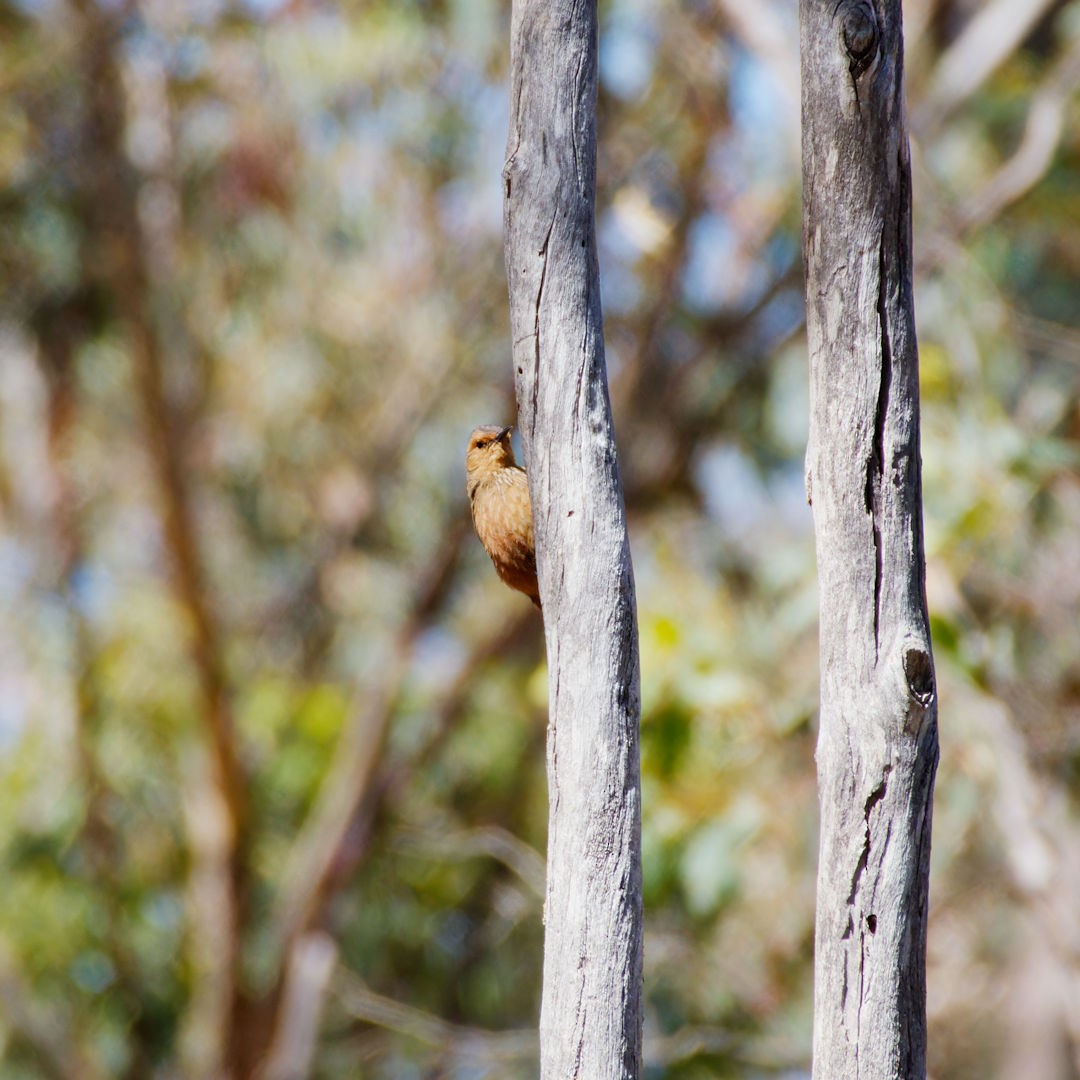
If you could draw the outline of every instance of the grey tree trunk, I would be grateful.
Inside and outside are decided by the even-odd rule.
[[[932,795],[937,759],[937,705],[924,587],[917,352],[912,291],[909,149],[904,117],[901,0],[800,0],[803,114],[804,241],[811,394],[807,484],[815,521],[820,594],[821,717],[817,755],[821,817],[815,976],[814,1076],[824,1080],[925,1077],[925,954]]]
[[[548,785],[550,802],[544,964],[540,1039],[542,1080],[612,1080],[639,1076],[641,1055],[642,914],[640,861],[639,670],[634,586],[606,376],[594,219],[596,134],[597,32],[595,1],[514,0],[512,24],[511,117],[504,177],[506,257],[519,420],[532,500],[549,669]]]

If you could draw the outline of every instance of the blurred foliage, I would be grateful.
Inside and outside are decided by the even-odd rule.
[[[466,525],[461,455],[473,424],[514,420],[500,226],[509,8],[492,0],[321,3],[317,0],[7,0],[0,8],[0,1065],[4,1078],[212,1075],[519,1078],[534,1075],[542,936],[545,681],[540,624],[522,598],[501,588]],[[816,599],[811,524],[801,485],[807,402],[800,255],[797,29],[793,5],[614,0],[602,4],[598,225],[610,373],[635,558],[641,630],[648,1077],[801,1076],[809,1057],[815,856]],[[998,66],[964,98],[933,110],[938,75],[981,7],[965,0],[915,0],[905,5],[913,146],[928,584],[942,707],[929,958],[932,1074],[940,1077],[1067,1077],[1080,1059],[1077,799],[1080,781],[1080,105],[1074,88],[1080,4],[1049,3]],[[212,733],[216,722],[236,740],[245,789],[231,879],[214,860],[223,839]],[[356,798],[302,918],[288,919],[335,775]],[[1049,94],[1059,109],[1051,152],[1004,198],[993,186],[1022,144],[1034,104]],[[235,930],[235,1027],[214,1035],[215,990]],[[238,926],[203,918],[205,881],[235,888]],[[288,1061],[258,1073],[258,1057],[306,1026]],[[310,972],[307,1016],[285,984],[299,970]]]

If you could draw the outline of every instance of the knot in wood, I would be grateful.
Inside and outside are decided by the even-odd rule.
[[[845,49],[849,57],[851,74],[857,79],[872,63],[878,51],[879,31],[876,15],[872,7],[862,0],[845,5],[841,28],[841,33]]]
[[[934,697],[934,676],[932,660],[923,648],[911,647],[904,651],[903,662],[904,671],[909,690],[913,698],[924,708],[928,708]]]

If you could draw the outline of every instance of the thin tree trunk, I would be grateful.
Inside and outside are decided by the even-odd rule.
[[[82,196],[87,224],[86,276],[106,290],[126,330],[133,372],[133,385],[142,410],[148,456],[158,488],[163,538],[170,560],[172,592],[190,620],[189,652],[197,679],[199,716],[211,761],[210,784],[192,784],[193,813],[187,819],[200,827],[198,837],[189,828],[194,892],[212,902],[194,906],[192,928],[196,972],[190,1043],[199,1062],[194,1071],[213,1077],[241,1075],[248,1048],[247,1002],[240,981],[241,945],[249,880],[246,856],[248,805],[246,772],[239,753],[232,699],[224,668],[224,642],[204,572],[196,527],[192,488],[185,461],[185,433],[166,390],[166,355],[153,321],[153,286],[138,211],[138,178],[128,162],[124,145],[126,105],[120,61],[123,51],[119,16],[92,0],[75,0],[82,38],[81,54],[87,95]]]
[[[917,354],[912,293],[909,149],[904,117],[901,0],[800,0],[803,104],[804,241],[811,394],[807,487],[813,507],[820,584],[821,719],[817,754],[821,811],[815,982],[814,1076],[826,1080],[924,1077],[926,1052],[925,953],[932,796],[937,760],[937,705],[924,588]]]
[[[532,498],[549,667],[548,779],[550,804],[541,1035],[541,1075],[544,1080],[620,1080],[639,1076],[641,1056],[642,911],[640,874],[639,673],[634,587],[606,377],[594,222],[597,29],[595,3],[515,0],[512,29],[512,104],[505,181],[506,254],[519,417]]]

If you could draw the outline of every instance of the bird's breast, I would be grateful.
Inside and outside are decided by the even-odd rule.
[[[472,502],[472,514],[478,535],[485,547],[493,557],[514,561],[533,556],[534,547],[532,513],[526,477],[522,470],[507,468],[493,473],[478,484]]]

